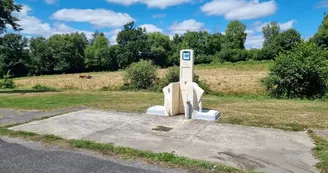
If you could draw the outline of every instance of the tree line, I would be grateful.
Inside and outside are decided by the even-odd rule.
[[[195,52],[195,64],[201,64],[244,61],[252,59],[255,60],[269,60],[273,59],[282,52],[291,50],[297,44],[301,41],[301,36],[296,30],[292,29],[282,32],[281,31],[278,23],[273,22],[262,28],[265,40],[264,45],[262,49],[245,49],[246,33],[246,26],[239,21],[232,21],[227,27],[225,34],[219,33],[209,33],[205,31],[193,32],[188,32],[182,35],[175,35],[172,39],[168,36],[159,32],[151,33],[147,33],[146,28],[135,27],[134,21],[124,25],[123,30],[117,35],[117,45],[111,45],[108,39],[104,34],[97,31],[93,34],[91,39],[88,39],[84,33],[57,34],[48,38],[42,37],[34,37],[30,39],[15,33],[6,33],[0,40],[0,74],[5,74],[10,70],[12,76],[16,77],[28,75],[56,74],[61,73],[74,73],[92,71],[113,71],[126,68],[131,64],[142,59],[153,61],[156,66],[165,67],[178,65],[179,61],[179,51],[182,49],[193,49]]]

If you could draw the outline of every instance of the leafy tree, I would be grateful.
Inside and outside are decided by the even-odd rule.
[[[116,50],[113,50],[115,49],[109,47],[109,40],[104,36],[100,36],[96,37],[92,45],[86,48],[85,51],[85,62],[87,70],[98,71],[113,70],[117,70],[117,65],[116,60],[114,56],[116,55]]]
[[[270,94],[275,97],[296,98],[318,98],[322,97],[327,89],[328,69],[327,52],[323,50],[318,46],[314,43],[310,42],[303,42],[293,49],[293,50],[279,56],[270,70],[269,76],[264,81],[267,89]]]
[[[181,47],[183,49],[193,49],[195,53],[195,56],[201,55],[205,55],[206,53],[206,48],[209,41],[209,35],[207,32],[203,32],[203,31],[198,32],[192,31],[194,32],[189,32],[185,33],[183,39]]]
[[[281,51],[289,51],[293,49],[296,45],[300,43],[302,39],[301,38],[301,34],[297,31],[294,29],[290,29],[281,33],[275,38],[274,43],[277,47],[278,46]]]
[[[169,57],[168,60],[168,65],[179,65],[180,61],[180,51],[181,49],[184,36],[181,36],[177,34],[175,34],[173,38],[170,43],[171,43],[172,53]]]
[[[100,32],[97,30],[92,34],[92,38],[90,40],[90,44],[92,45],[94,41],[95,41],[98,36],[103,37],[105,37],[104,33]]]
[[[272,23],[268,24],[262,28],[263,35],[265,39],[264,42],[263,47],[268,47],[275,43],[274,42],[275,38],[279,35],[280,31],[280,27],[278,23],[276,22],[270,22]]]
[[[235,21],[233,21],[228,24],[225,34],[228,48],[233,49],[245,49],[244,43],[245,43],[247,35],[245,32],[246,30],[246,25],[237,20]]]
[[[149,57],[155,64],[163,67],[167,65],[168,57],[170,53],[171,55],[172,49],[170,44],[170,40],[169,36],[163,34],[159,32],[154,32],[156,33],[149,33],[148,36],[148,42],[150,46],[150,57]]]
[[[51,53],[49,48],[48,45],[47,39],[43,37],[39,37],[35,38],[31,38],[29,46],[31,59],[32,61],[32,69],[35,74],[51,74],[53,71],[56,64],[55,60]]]
[[[120,68],[124,68],[131,64],[131,63],[139,61],[144,56],[149,53],[149,48],[147,42],[147,35],[146,30],[139,27],[135,29],[135,25],[134,22],[131,22],[125,25],[124,24],[124,28],[118,35],[117,40],[118,44],[120,47],[120,53],[117,58],[118,60],[118,64]]]
[[[223,45],[225,40],[225,36],[223,34],[219,33],[214,33],[216,34],[209,35],[208,42],[206,46],[205,51],[207,55],[214,55],[219,52],[220,52],[222,48],[222,44]]]
[[[328,48],[328,15],[325,15],[321,25],[320,26],[317,33],[314,35],[313,40],[315,43],[321,47],[326,48]]]
[[[5,34],[1,40],[0,47],[0,71],[1,77],[9,71],[10,71],[12,76],[15,77],[27,75],[29,71],[30,58],[29,57],[27,48],[28,44],[28,42],[27,38],[23,37],[22,36],[18,34],[11,33],[9,34]]]
[[[22,10],[22,5],[15,4],[13,0],[1,0],[0,3],[0,34],[3,34],[6,30],[7,24],[9,24],[13,29],[17,31],[21,30],[20,26],[17,22],[20,20],[18,18],[13,16],[12,13],[15,12],[20,12],[21,8]]]
[[[55,67],[55,71],[62,72],[81,72],[84,68],[84,50],[86,49],[87,43],[87,39],[84,33],[70,33],[72,34],[58,35],[54,35],[49,38],[48,42],[50,51],[56,63]]]

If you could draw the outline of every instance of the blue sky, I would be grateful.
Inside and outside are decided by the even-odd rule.
[[[323,18],[323,13],[328,11],[328,0],[16,0],[16,3],[25,5],[22,12],[13,14],[21,19],[20,23],[24,30],[20,33],[26,36],[43,36],[48,37],[54,34],[68,33],[78,31],[85,32],[88,37],[96,30],[103,31],[114,45],[116,36],[124,24],[130,21],[135,21],[137,26],[145,27],[148,32],[153,32],[158,31],[171,36],[175,34],[182,34],[188,31],[196,31],[205,30],[211,33],[216,32],[224,32],[228,23],[232,20],[241,20],[247,27],[248,38],[246,44],[248,48],[255,47],[261,47],[263,42],[263,37],[260,31],[262,26],[269,22],[274,21],[278,22],[283,30],[294,28],[300,32],[303,38],[308,38],[314,35],[318,28]]]

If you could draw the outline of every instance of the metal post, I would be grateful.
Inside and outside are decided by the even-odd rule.
[[[189,100],[187,100],[186,102],[186,106],[185,110],[186,109],[185,113],[185,117],[188,121],[189,120],[191,119],[191,115],[192,111],[191,108],[191,104]]]

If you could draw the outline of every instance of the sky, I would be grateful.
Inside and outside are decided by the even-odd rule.
[[[109,39],[111,44],[116,44],[116,39],[117,35],[122,29],[123,25],[131,21],[135,21],[136,26],[144,27],[149,32],[161,32],[168,35],[172,38],[174,34],[182,34],[188,31],[207,31],[211,33],[219,32],[223,34],[229,22],[235,20],[239,20],[247,26],[247,33],[246,48],[261,48],[264,40],[261,31],[263,26],[270,22],[275,21],[279,23],[282,31],[293,28],[300,32],[303,38],[307,39],[313,36],[317,31],[324,17],[324,12],[328,12],[328,0],[16,0],[15,3],[24,5],[23,9],[19,13],[15,12],[14,15],[20,19],[19,23],[24,30],[19,33],[27,37],[40,36],[48,37],[54,34],[60,34],[74,32],[84,32],[89,39],[92,33],[97,30],[105,33]]]

